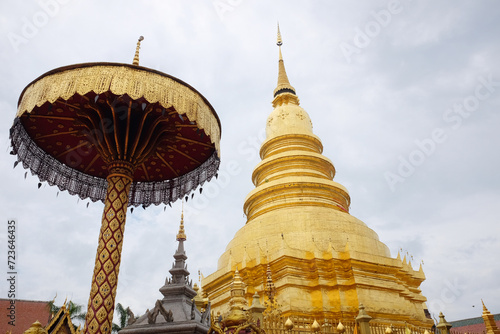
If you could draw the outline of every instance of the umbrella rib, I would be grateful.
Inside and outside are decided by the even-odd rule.
[[[117,157],[120,159],[122,156],[119,138],[119,124],[117,118],[116,112],[114,106],[113,107],[109,100],[110,99],[106,99],[106,102],[110,108],[112,113],[113,121],[114,134],[116,151],[117,153]],[[131,101],[128,102],[131,103]]]
[[[99,157],[99,156],[100,155],[96,154],[89,164],[88,164],[84,170],[85,174],[86,173]]]
[[[56,116],[46,115],[42,115],[30,114],[29,117],[32,118],[37,118],[50,119],[61,120],[70,121],[74,121],[74,118],[72,117]]]
[[[161,160],[165,163],[167,167],[169,167],[176,176],[177,178],[179,175],[167,161],[157,152],[156,154],[160,159]]]
[[[80,144],[73,147],[62,152],[58,155],[57,154],[56,158],[59,158],[65,154],[66,154],[79,148],[85,145],[87,145],[87,143],[86,141],[81,143]]]
[[[149,128],[149,133],[145,139],[146,139],[145,142],[148,143],[151,141],[151,137],[152,137],[155,130],[158,125],[163,122],[166,121],[168,122],[168,119],[158,119],[153,122],[153,123]],[[140,150],[139,155],[144,151],[145,147],[142,147]]]
[[[145,121],[147,117],[152,110],[153,109],[153,105],[151,104],[149,105],[148,105],[145,111],[141,120],[141,122],[138,128],[139,130],[137,134],[136,135],[132,148],[130,156],[133,157],[135,156],[135,152],[140,139]]]
[[[140,147],[138,153],[134,155],[135,161],[139,161],[143,158],[147,157],[156,146],[156,144],[160,138],[162,134],[169,131],[169,129],[161,129],[156,131],[159,126],[162,122],[168,122],[168,118],[166,119],[162,119],[156,120],[149,128],[148,126],[149,133],[144,141],[145,144]],[[146,149],[148,145],[150,147],[147,150],[146,154],[142,154]]]
[[[62,135],[73,134],[78,133],[78,130],[76,130],[74,131],[62,132],[50,134],[40,136],[36,137],[36,139],[40,139]]]
[[[144,172],[146,176],[146,180],[149,181],[150,181],[150,180],[146,167],[144,163],[141,164],[143,165],[141,165]]]
[[[192,157],[173,147],[169,145],[167,147],[178,153],[195,162],[198,164],[202,164],[201,163]]]
[[[79,109],[79,107],[73,104],[66,102],[68,101],[63,101],[58,99],[53,103],[58,103],[65,106],[69,106],[76,109]],[[82,97],[84,97],[83,95]]]
[[[191,139],[186,138],[181,136],[175,136],[176,139],[183,140],[187,142],[195,143],[200,145],[212,148],[215,146],[208,144],[206,144],[206,143]]]
[[[114,155],[116,157],[116,153],[110,144],[108,140],[108,136],[106,134],[104,120],[100,110],[91,100],[84,96],[83,97],[88,101],[89,105],[89,108],[93,110],[97,113],[102,130],[102,135],[108,149],[108,154],[110,154],[112,159]],[[91,117],[87,116],[91,121],[93,124]]]
[[[126,133],[125,138],[124,155],[124,159],[127,160],[128,145],[130,129],[131,113],[132,104],[132,100],[130,100],[127,112],[128,113],[127,118]]]
[[[102,139],[98,136],[92,136],[92,133],[98,132],[95,130],[91,130],[94,129],[98,129],[98,127],[96,123],[95,124],[95,120],[90,117],[89,114],[83,114],[79,117],[84,118],[86,118],[91,125],[91,127],[87,126],[82,120],[83,126],[88,133],[85,135],[90,141],[94,140],[96,142],[92,144],[94,144],[104,160],[108,160],[110,159],[109,154],[110,152],[106,150],[105,146],[106,146],[105,138],[103,143]]]

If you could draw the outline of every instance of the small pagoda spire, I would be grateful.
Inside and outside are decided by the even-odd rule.
[[[182,207],[180,224],[179,231],[176,237],[176,240],[179,241],[184,241],[186,240],[186,236],[184,228],[184,224],[183,209],[183,201],[182,203]]]
[[[265,292],[268,298],[270,306],[274,306],[276,291],[276,289],[274,283],[272,279],[272,275],[269,263],[267,266],[266,275],[266,279]]]
[[[442,312],[440,312],[439,317],[439,322],[436,327],[440,330],[441,334],[450,334],[450,329],[452,326],[451,324],[446,321],[445,317]]]
[[[279,64],[278,81],[277,86],[274,91],[274,98],[273,105],[275,103],[277,96],[286,93],[288,93],[296,97],[295,88],[291,86],[288,78],[286,72],[282,55],[281,47],[283,43],[279,27],[279,23],[278,25],[277,40],[277,44],[279,48]],[[295,98],[296,103],[298,104],[298,98]]]
[[[190,273],[187,269],[186,261],[187,257],[184,248],[184,242],[186,239],[186,235],[184,229],[183,214],[183,210],[182,208],[180,227],[176,239],[178,242],[178,247],[174,255],[175,262],[169,272],[171,273],[172,277],[172,283],[179,284],[185,284]]]
[[[142,36],[140,36],[137,43],[135,54],[133,60],[133,65],[139,66],[139,54],[140,44],[143,39],[144,41],[144,37]]]
[[[224,326],[228,328],[232,327],[236,327],[244,322],[247,318],[246,310],[248,306],[245,296],[245,285],[242,280],[237,267],[234,273],[233,280],[230,286],[230,292],[231,296],[229,302],[230,311],[223,320]]]
[[[486,330],[486,334],[500,334],[500,330],[496,324],[494,317],[486,307],[482,299],[481,300],[483,306],[483,310],[482,317],[485,324]]]

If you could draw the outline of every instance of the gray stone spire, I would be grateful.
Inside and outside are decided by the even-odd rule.
[[[178,246],[174,256],[174,262],[169,272],[171,276],[166,278],[165,283],[159,290],[163,294],[163,299],[156,301],[153,308],[140,317],[134,322],[120,331],[120,334],[144,334],[193,333],[202,334],[207,333],[210,323],[210,304],[203,314],[196,307],[193,298],[198,294],[193,288],[192,283],[189,279],[189,273],[186,262],[187,258],[183,242],[187,239],[184,230],[183,214],[182,213],[179,232],[177,235]]]

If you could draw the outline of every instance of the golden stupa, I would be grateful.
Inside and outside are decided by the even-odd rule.
[[[365,311],[375,320],[429,327],[434,323],[425,314],[425,299],[419,287],[425,278],[422,268],[416,271],[406,259],[392,258],[388,247],[378,239],[378,235],[363,222],[349,214],[350,199],[347,188],[333,181],[335,169],[331,161],[322,154],[323,147],[321,141],[312,131],[312,123],[308,114],[299,104],[299,99],[286,74],[281,51],[281,36],[278,29],[279,63],[278,82],[272,103],[273,109],[266,122],[266,138],[260,149],[261,162],[254,169],[252,180],[256,187],[245,199],[244,210],[248,221],[235,235],[218,261],[218,270],[202,280],[203,290],[208,297],[215,312],[227,313],[231,296],[230,288],[234,272],[238,270],[242,280],[246,285],[246,299],[250,305],[254,294],[258,293],[264,303],[267,265],[271,269],[276,290],[276,298],[284,316],[334,317],[338,319],[354,319],[358,314],[360,304],[365,305]]]

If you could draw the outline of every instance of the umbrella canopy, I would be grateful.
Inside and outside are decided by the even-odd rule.
[[[139,66],[140,36],[133,64],[90,63],[61,67],[43,74],[24,89],[19,99],[17,113],[10,135],[14,154],[18,156],[16,164],[20,162],[40,179],[78,196],[83,199],[103,200],[104,207],[84,332],[90,334],[110,334],[116,293],[127,207],[133,205],[167,204],[182,197],[216,174],[219,164],[220,122],[213,108],[199,92],[180,80],[160,72]]]
[[[128,205],[166,204],[181,198],[217,173],[219,161],[221,127],[219,118],[208,101],[192,87],[175,77],[141,66],[117,63],[85,63],[58,68],[44,74],[29,84],[23,91],[19,99],[17,115],[11,130],[12,154],[17,154],[20,162],[40,179],[78,196],[83,199],[104,200],[106,195],[108,170],[111,164],[117,161],[128,164],[133,173]]]

